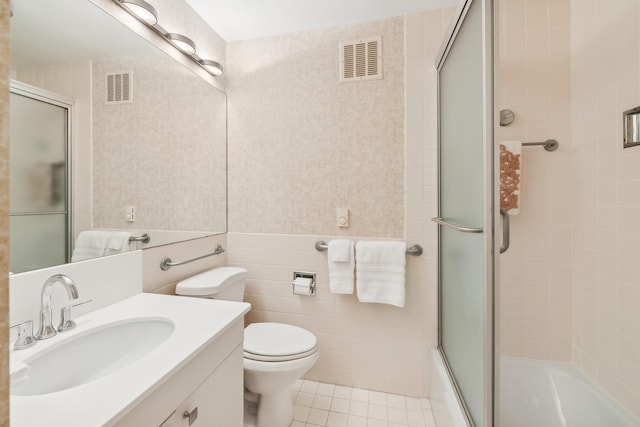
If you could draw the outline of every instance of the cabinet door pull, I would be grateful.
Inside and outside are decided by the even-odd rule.
[[[196,407],[191,411],[185,411],[183,415],[183,418],[188,418],[189,422],[189,426],[190,426],[197,420],[198,416],[198,407]]]

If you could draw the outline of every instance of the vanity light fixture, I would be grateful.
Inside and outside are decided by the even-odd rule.
[[[188,55],[193,55],[196,51],[196,47],[195,42],[187,37],[177,33],[166,33],[166,38],[179,49],[183,52]]]
[[[198,61],[200,65],[212,75],[217,77],[222,75],[223,73],[223,66],[219,63],[213,60],[205,59],[201,59]]]
[[[144,0],[112,0],[118,5],[172,45],[182,53],[214,77],[220,77],[223,73],[223,66],[219,63],[213,60],[205,59],[200,58],[196,53],[196,46],[194,41],[184,35],[176,33],[170,33],[160,26],[158,22],[158,14],[154,7]]]
[[[133,15],[140,20],[149,26],[155,26],[158,22],[158,16],[157,12],[153,6],[143,0],[120,0],[119,2]]]

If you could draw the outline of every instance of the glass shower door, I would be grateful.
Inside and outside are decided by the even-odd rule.
[[[12,86],[10,100],[10,271],[16,273],[61,264],[68,262],[69,237],[68,151],[69,131],[69,106],[63,105]]]
[[[493,334],[492,330],[493,244],[493,155],[492,36],[492,9],[490,0],[468,0],[460,7],[456,27],[447,41],[438,62],[439,106],[439,216],[433,220],[439,223],[439,248],[440,348],[468,419],[475,426],[491,427],[492,423],[492,394]]]

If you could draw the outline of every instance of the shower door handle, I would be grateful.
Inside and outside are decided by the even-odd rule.
[[[507,251],[510,245],[510,226],[508,214],[506,210],[500,207],[500,212],[502,219],[502,234],[503,242],[499,250],[500,254],[501,254]]]
[[[435,217],[430,220],[441,225],[455,230],[460,232],[469,233],[483,233],[483,228],[478,228],[466,227],[458,225],[445,221],[440,217]]]

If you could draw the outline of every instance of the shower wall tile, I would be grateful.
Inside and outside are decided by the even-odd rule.
[[[498,140],[519,140],[523,142],[537,142],[552,138],[559,140],[560,146],[555,152],[547,152],[541,147],[525,147],[522,152],[521,207],[519,215],[510,217],[511,231],[511,245],[508,251],[500,256],[501,348],[502,354],[557,360],[571,360],[571,237],[572,207],[571,193],[572,171],[570,167],[571,126],[569,120],[571,109],[570,61],[569,0],[501,0],[500,5],[499,60],[497,72],[500,80],[498,104],[500,109],[511,109],[515,114],[515,120],[510,126],[498,128]]]
[[[637,224],[640,211],[640,148],[622,149],[621,113],[640,104],[640,31],[637,24],[640,19],[640,4],[633,0],[610,2],[602,0],[572,1],[571,6],[572,130],[574,137],[572,155],[574,219],[572,243],[573,305],[573,361],[636,415],[640,416],[640,277],[638,267],[640,263],[640,229]]]

